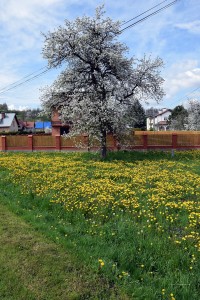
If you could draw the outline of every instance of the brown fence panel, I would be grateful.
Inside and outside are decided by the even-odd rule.
[[[33,135],[33,148],[55,148],[55,137],[53,136],[39,136],[35,135],[34,137]]]
[[[133,145],[138,146],[142,146],[143,144],[143,139],[142,135],[138,136],[140,135],[136,136],[134,136]]]
[[[152,134],[148,135],[148,137],[147,142],[148,146],[172,146],[172,134],[166,134],[160,135],[162,134],[156,135],[158,134],[153,135]]]
[[[195,147],[199,146],[200,148],[200,133],[192,133],[194,134],[188,133],[184,133],[186,134],[182,134],[178,135],[177,141],[177,145],[180,147],[185,147],[189,146],[190,147],[194,146]]]
[[[107,147],[112,148],[116,147],[115,146],[115,139],[113,135],[112,134],[108,134],[106,138],[106,141]]]
[[[28,148],[28,140],[27,136],[22,136],[18,135],[14,136],[8,136],[10,135],[6,136],[6,148],[12,148],[19,149],[19,151],[22,147],[22,149],[27,148]]]
[[[87,136],[83,136],[79,135],[81,136],[69,137],[71,138],[62,136],[60,137],[61,139],[61,148],[71,148],[78,149],[87,148]]]
[[[200,131],[177,131],[179,130],[175,131],[170,131],[166,130],[168,131],[134,131],[134,134],[137,135],[141,135],[145,134],[150,135],[162,135],[175,134],[179,134],[177,135],[182,134],[200,134]]]
[[[2,136],[0,136],[0,150],[2,150]]]
[[[96,138],[90,138],[91,146],[91,148],[99,148],[100,146],[100,141]]]
[[[129,133],[122,136],[120,140],[120,146],[123,150],[123,148],[127,149],[131,149],[135,147],[137,148],[138,147],[142,147],[143,145],[143,134],[137,135],[134,134],[134,131],[133,133]]]

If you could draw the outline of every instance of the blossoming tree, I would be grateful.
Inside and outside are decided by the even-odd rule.
[[[200,103],[199,101],[194,99],[190,99],[188,103],[188,111],[187,128],[189,130],[200,130]]]
[[[106,134],[111,131],[117,135],[123,132],[126,128],[126,124],[124,114],[128,107],[133,106],[136,100],[142,100],[147,101],[150,97],[158,101],[162,99],[164,93],[162,87],[163,80],[159,73],[163,63],[160,58],[153,59],[145,57],[139,60],[135,58],[129,58],[125,55],[128,50],[126,46],[117,40],[120,34],[120,23],[112,20],[106,17],[102,7],[98,7],[94,18],[86,17],[78,18],[74,21],[65,20],[65,25],[52,32],[46,33],[43,54],[44,58],[48,60],[48,65],[50,68],[59,66],[65,64],[65,68],[54,83],[50,86],[45,88],[42,97],[42,103],[45,110],[50,111],[54,108],[59,110],[62,120],[66,122],[70,122],[72,125],[70,134],[76,134],[85,133],[94,138],[98,138],[100,142],[102,158],[106,156]]]

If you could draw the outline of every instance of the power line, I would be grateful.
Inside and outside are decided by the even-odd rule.
[[[40,73],[24,81],[9,88],[0,92],[0,95],[6,92],[16,88],[19,86],[20,86],[30,81],[32,81],[32,80],[41,76],[50,70],[49,68]]]
[[[44,69],[47,69],[46,65],[45,67],[43,67],[39,69],[38,70],[31,73],[23,77],[15,82],[12,83],[6,86],[0,90],[0,93],[4,91],[6,89],[13,85],[18,83],[23,80],[40,71]]]
[[[170,0],[165,0],[160,3],[147,10],[142,13],[141,13],[138,15],[129,20],[122,23],[122,26],[126,24],[135,19],[136,19],[141,16],[155,8],[168,1]]]
[[[186,97],[192,94],[196,91],[200,89],[200,86],[196,88],[190,92],[185,94],[186,95],[182,97],[177,100],[171,101],[170,102],[170,106],[174,105],[178,106],[176,105],[181,105],[179,103],[182,101],[183,104],[183,100],[186,100]]]
[[[16,88],[32,80],[41,76],[51,70],[53,68],[43,67],[38,70],[29,74],[17,81],[5,87],[0,90],[0,95],[6,92]],[[120,32],[121,33],[125,30],[138,24],[139,23],[144,21],[154,15],[159,13],[161,11],[175,4],[175,3],[180,0],[176,0],[172,2],[156,11],[137,21],[122,29]],[[163,1],[149,9],[133,18],[123,23],[122,25],[124,25],[135,19],[136,19],[141,16],[148,12],[164,3],[169,0],[165,0]],[[43,69],[45,69],[44,71],[31,77],[30,76],[34,74]],[[21,80],[28,78],[29,76],[30,78],[24,81]],[[19,82],[22,81],[21,83]]]
[[[176,0],[163,7],[150,14],[143,18],[137,21],[122,29],[120,32],[121,33],[125,30],[136,25],[141,22],[142,22],[156,14],[157,14],[163,10],[168,8],[169,7],[173,5],[178,1],[180,0]]]
[[[17,81],[4,87],[0,90],[0,94],[1,94],[9,90],[11,90],[11,86],[16,84],[22,81],[22,80],[27,78],[40,71],[44,69],[47,69],[47,67],[44,67],[40,68],[40,69],[29,74]],[[124,21],[122,25],[124,25],[141,16],[155,8],[168,1],[170,0],[165,0],[147,10],[142,13],[141,13],[133,18],[132,18],[129,20],[125,22]],[[20,84],[13,87],[17,87],[21,85],[21,82]],[[33,79],[36,78],[38,77],[33,77]],[[38,75],[42,74],[44,73],[40,73]],[[27,82],[26,80],[25,82]]]
[[[200,89],[200,86],[196,88],[190,92],[185,94],[185,96],[184,96],[177,101],[176,102],[178,103],[186,99],[186,97],[192,94],[196,91]]]

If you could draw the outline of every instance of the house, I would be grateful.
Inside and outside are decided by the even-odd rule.
[[[30,133],[35,132],[35,122],[29,121],[23,121],[24,127],[24,131],[26,131]]]
[[[24,127],[24,122],[22,120],[18,120],[19,124],[19,131],[23,131],[25,126]]]
[[[168,119],[171,114],[171,110],[169,109],[164,108],[160,110],[159,110],[158,114],[155,115],[147,118],[147,130],[162,131],[170,130],[169,129]]]
[[[55,108],[52,112],[51,120],[52,128],[52,134],[53,136],[57,135],[61,135],[66,134],[69,132],[70,126],[69,124],[64,124],[61,120],[59,113]]]
[[[10,113],[0,112],[0,132],[14,132],[18,131],[19,127],[19,122],[17,118],[15,113]]]

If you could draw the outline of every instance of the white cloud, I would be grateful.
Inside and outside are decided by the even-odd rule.
[[[26,106],[17,106],[14,104],[10,104],[9,106],[8,104],[8,109],[11,110],[18,110],[23,111],[28,109],[30,107]]]
[[[17,1],[13,0],[5,0],[0,11],[0,15],[1,25],[4,30],[4,41],[9,44],[14,46],[11,48],[16,50],[16,46],[18,50],[25,49],[29,49],[38,45],[41,41],[41,30],[46,30],[57,23],[56,16],[56,12],[55,7],[64,0],[47,0],[43,1],[35,0],[21,0]]]
[[[14,74],[13,74],[11,70],[4,70],[4,72],[0,72],[0,92],[5,88],[17,80],[17,76]]]
[[[191,33],[196,34],[200,34],[200,21],[198,20],[195,21],[186,23],[180,23],[175,25],[175,27],[179,28],[180,29],[184,29]]]
[[[172,97],[177,93],[181,91],[183,91],[189,88],[194,88],[198,86],[200,86],[200,69],[198,66],[198,61],[193,60],[189,60],[187,61],[183,61],[179,63],[172,65],[170,69],[168,70],[168,74],[166,74],[166,79],[164,85],[164,86],[166,93],[166,97],[167,99]]]
[[[44,66],[46,62],[42,60],[41,50],[43,45],[43,38],[40,32],[46,32],[49,28],[58,24],[57,8],[64,0],[6,0],[0,0],[0,67],[0,90],[6,86],[22,78],[27,74],[29,74],[41,68],[41,62]],[[0,95],[5,100],[7,96],[7,102],[11,98],[10,93]],[[17,96],[20,90],[16,90],[15,97],[15,101],[17,101]],[[22,101],[19,96],[18,97],[19,101]],[[27,98],[30,97],[27,92]]]

